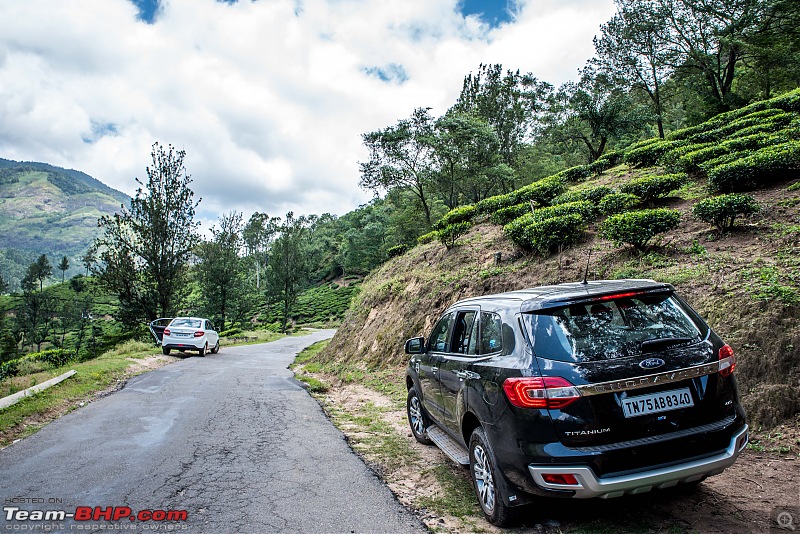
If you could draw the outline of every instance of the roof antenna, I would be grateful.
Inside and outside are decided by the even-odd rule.
[[[591,255],[591,247],[588,251],[588,254],[586,266],[584,278],[581,284],[588,285],[588,274]]]

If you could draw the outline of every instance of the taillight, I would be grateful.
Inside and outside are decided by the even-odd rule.
[[[194,332],[194,337],[202,337],[205,333],[204,331],[200,330]]]
[[[163,335],[167,335],[167,336],[171,335],[171,331],[169,329],[165,329],[163,333]]]
[[[560,409],[580,398],[580,392],[568,381],[559,377],[515,377],[504,380],[503,388],[509,400],[513,405],[521,408]]]
[[[719,374],[723,377],[727,377],[731,375],[735,369],[736,365],[734,350],[727,344],[719,349]]]

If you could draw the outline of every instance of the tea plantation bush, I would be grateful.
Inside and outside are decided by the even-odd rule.
[[[446,214],[431,227],[435,230],[441,230],[450,225],[471,220],[477,213],[477,211],[473,205],[465,205],[453,209]]]
[[[654,236],[676,228],[680,222],[681,215],[678,210],[661,208],[657,209],[641,210],[611,215],[602,225],[601,230],[604,237],[611,240],[618,246],[629,244],[640,250],[644,250],[648,243]]]
[[[785,143],[792,140],[791,132],[783,130],[776,133],[762,132],[732,139],[719,143],[700,145],[702,147],[678,157],[675,163],[676,167],[688,171],[698,171],[701,164],[727,154]],[[800,132],[795,132],[794,137],[800,136]]]
[[[565,180],[561,177],[556,175],[532,183],[507,194],[490,197],[479,202],[475,206],[478,212],[482,214],[491,214],[503,208],[533,201],[539,205],[544,206],[548,205],[552,199],[566,190]]]
[[[387,254],[389,258],[393,258],[399,256],[403,254],[407,251],[408,247],[403,244],[387,248]]]
[[[426,234],[420,235],[417,239],[418,244],[426,244],[432,242],[438,238],[438,231],[433,231]]]
[[[651,176],[646,176],[634,179],[624,184],[619,188],[621,193],[626,193],[638,196],[644,202],[652,202],[657,199],[663,197],[680,188],[686,181],[686,174],[669,174],[671,175]]]
[[[458,238],[466,234],[473,225],[469,221],[465,221],[449,225],[438,231],[439,239],[446,247],[448,249],[452,248]]]
[[[598,186],[575,191],[570,191],[562,194],[552,200],[551,204],[555,205],[579,201],[589,201],[595,204],[599,203],[605,196],[614,193],[613,189],[607,186]]]
[[[789,178],[789,171],[800,169],[800,141],[793,141],[786,143],[762,148],[753,153],[747,152],[735,153],[724,159],[712,160],[707,167],[709,185],[713,190],[721,192],[735,192],[751,190],[780,180]]]
[[[581,238],[585,226],[584,219],[578,214],[572,213],[532,222],[522,228],[521,232],[512,240],[522,247],[546,255],[554,249],[567,247]]]
[[[759,211],[759,205],[752,196],[743,194],[732,193],[708,198],[696,203],[693,207],[692,212],[695,217],[714,226],[721,231],[732,229],[736,218],[743,215],[748,215]]]
[[[531,225],[548,219],[560,217],[567,215],[575,215],[579,217],[582,223],[591,221],[595,215],[595,207],[590,201],[580,201],[565,204],[561,204],[538,209],[524,215],[516,219],[504,226],[503,230],[506,236],[519,244],[527,242],[524,236],[527,231],[526,228]]]
[[[601,214],[610,215],[629,211],[641,205],[642,201],[638,196],[627,193],[614,193],[604,197],[598,204],[598,209]]]
[[[491,222],[497,225],[504,225],[515,219],[524,215],[527,213],[531,212],[531,207],[530,203],[524,203],[500,209],[492,214],[490,217]]]
[[[654,166],[670,151],[687,143],[681,140],[662,140],[658,139],[654,141],[634,148],[626,152],[624,158],[624,162],[634,166],[643,167]]]

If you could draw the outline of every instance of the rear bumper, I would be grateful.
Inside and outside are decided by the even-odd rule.
[[[197,345],[190,343],[171,343],[163,344],[162,348],[166,349],[177,350],[181,351],[184,350],[200,350],[204,346],[205,342]]]
[[[721,453],[679,464],[619,476],[597,477],[588,466],[553,466],[529,465],[528,469],[535,482],[540,488],[562,492],[567,491],[573,492],[573,498],[609,498],[629,494],[643,493],[655,488],[660,489],[670,487],[680,483],[697,481],[708,476],[719,474],[733,463],[748,442],[748,426],[744,425],[737,433],[733,435],[727,448]],[[569,485],[544,482],[543,474],[573,474],[579,485]]]

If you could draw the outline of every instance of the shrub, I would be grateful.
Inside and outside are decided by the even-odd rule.
[[[387,249],[387,254],[389,258],[397,257],[405,253],[408,247],[404,244],[400,244]]]
[[[785,178],[787,171],[797,169],[800,165],[800,141],[793,141],[786,143],[762,148],[753,153],[748,152],[731,154],[728,158],[721,160],[712,160],[707,166],[709,185],[713,190],[721,192],[733,192],[751,190],[763,185]]]
[[[713,142],[721,140],[734,133],[738,133],[744,135],[742,132],[747,130],[747,134],[756,133],[747,129],[751,128],[755,128],[759,131],[779,131],[789,124],[795,116],[793,113],[788,112],[778,109],[765,109],[740,118],[736,120],[724,123],[717,128],[690,136],[687,140],[692,143],[707,142]]]
[[[513,241],[524,248],[546,255],[553,249],[566,247],[577,241],[582,236],[584,227],[584,220],[580,215],[573,213],[532,222],[524,227],[522,231]]]
[[[619,188],[621,193],[626,193],[636,195],[644,202],[650,203],[657,199],[665,196],[681,187],[686,181],[686,174],[668,174],[670,175],[650,176],[646,176],[630,180]]]
[[[438,232],[439,240],[449,249],[453,247],[457,239],[467,233],[472,226],[472,222],[467,221],[452,224],[447,226]]]
[[[661,158],[671,150],[685,144],[685,141],[675,140],[659,140],[625,152],[624,162],[635,166],[644,167],[657,165]]]
[[[57,348],[28,354],[22,358],[26,360],[37,362],[42,362],[50,365],[53,367],[59,367],[64,365],[70,361],[73,357],[74,354],[62,348]]]
[[[503,230],[506,235],[515,242],[519,242],[526,231],[525,228],[531,225],[548,219],[560,217],[566,215],[576,215],[581,218],[581,222],[588,222],[594,218],[595,214],[595,207],[590,201],[578,201],[569,203],[556,205],[537,209],[522,216],[516,219],[504,226]]]
[[[17,359],[13,359],[0,364],[0,380],[4,380],[11,377],[16,376],[18,372],[18,363],[19,363]]]
[[[559,176],[570,182],[578,182],[583,180],[589,177],[592,173],[588,165],[579,165],[565,170],[558,173],[558,177]]]
[[[617,151],[612,151],[605,154],[593,162],[587,165],[587,169],[593,174],[598,175],[606,170],[615,166],[622,162],[624,151],[619,150]]]
[[[731,153],[785,143],[791,141],[790,131],[783,130],[777,133],[761,132],[727,140],[723,142],[704,145],[703,148],[689,152],[677,159],[675,165],[687,171],[697,171],[703,163]]]
[[[605,238],[612,240],[617,247],[627,243],[639,250],[644,250],[648,243],[655,235],[669,231],[677,227],[681,218],[680,211],[671,209],[661,208],[622,213],[610,216],[603,224],[601,230]]]
[[[242,332],[241,328],[235,327],[228,329],[221,332],[219,334],[220,337],[233,337],[242,334]]]
[[[598,204],[599,212],[605,215],[610,215],[631,210],[639,206],[642,201],[638,196],[627,193],[613,193],[604,197]]]
[[[566,190],[565,180],[560,175],[554,175],[532,183],[507,194],[490,197],[479,202],[475,206],[476,210],[482,214],[491,214],[503,208],[533,201],[540,205],[547,205],[552,199]]]
[[[777,108],[787,111],[800,112],[800,89],[796,89],[789,92],[778,96],[768,101],[771,106]]]
[[[733,228],[736,217],[743,215],[748,215],[759,211],[759,206],[755,199],[750,195],[738,194],[734,193],[707,198],[695,204],[692,210],[693,215],[698,219],[713,225],[722,232],[729,229]]]
[[[614,190],[607,186],[597,186],[580,190],[566,192],[553,199],[551,203],[553,205],[563,204],[571,202],[582,201],[589,201],[595,204],[599,203],[605,196],[614,193]]]
[[[438,238],[438,231],[433,231],[426,234],[420,235],[417,239],[418,244],[426,244],[432,242]]]
[[[435,230],[441,230],[450,225],[453,224],[471,220],[472,218],[477,212],[473,205],[467,205],[458,207],[451,210],[431,227]]]
[[[493,213],[490,217],[491,222],[498,225],[504,225],[515,219],[524,215],[527,213],[531,212],[531,207],[530,203],[522,203],[516,205],[503,208]]]

